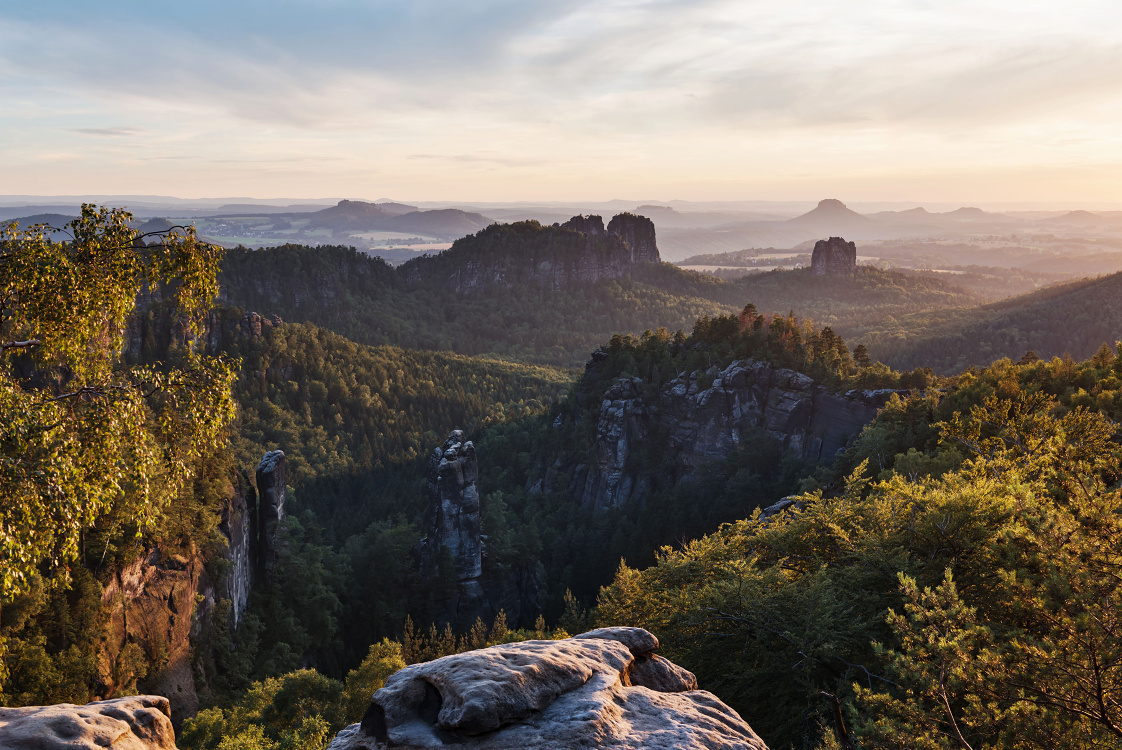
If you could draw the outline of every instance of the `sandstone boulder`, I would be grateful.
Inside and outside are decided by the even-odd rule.
[[[434,748],[453,743],[480,750],[537,750],[585,747],[612,748],[721,748],[725,750],[766,750],[765,744],[735,712],[710,693],[698,689],[693,674],[652,653],[659,643],[649,632],[636,628],[605,628],[560,641],[533,641],[495,646],[407,667],[392,676],[376,694],[363,721],[344,729],[333,741],[328,750],[354,750]]]
[[[146,695],[94,702],[81,706],[69,704],[15,708],[0,708],[0,748],[7,750],[124,750],[176,750],[168,698]]]

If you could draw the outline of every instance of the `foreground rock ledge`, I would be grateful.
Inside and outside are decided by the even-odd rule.
[[[169,700],[165,697],[145,695],[89,703],[85,705],[64,704],[15,708],[0,708],[0,747],[4,750],[100,750],[107,748],[114,750],[176,750]]]
[[[351,725],[338,734],[327,750],[368,750],[428,748],[456,745],[483,750],[538,750],[566,748],[673,748],[737,750],[767,750],[766,745],[738,714],[709,692],[698,690],[694,675],[656,654],[658,639],[643,628],[602,628],[560,641],[530,641],[486,648],[407,667],[393,675],[375,696],[361,724]]]

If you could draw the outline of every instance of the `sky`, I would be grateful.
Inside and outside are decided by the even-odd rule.
[[[104,2],[0,0],[0,195],[157,194],[193,198],[224,196],[474,201],[635,200],[811,200],[1053,203],[1057,205],[1122,203],[1122,3],[1081,1],[697,0],[450,0],[260,0],[108,0]]]

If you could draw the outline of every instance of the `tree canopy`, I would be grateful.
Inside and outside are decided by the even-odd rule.
[[[35,225],[22,229],[12,223],[0,229],[0,414],[0,568],[0,602],[26,590],[37,572],[65,581],[68,563],[78,557],[83,530],[118,503],[130,503],[137,517],[148,518],[190,477],[190,464],[222,440],[235,409],[229,393],[234,373],[228,362],[195,351],[203,314],[217,292],[216,276],[222,249],[200,241],[191,228],[178,228],[156,235],[150,243],[129,226],[129,212],[84,205],[80,216],[67,226],[68,241],[51,242],[51,227]],[[127,366],[124,362],[129,320],[139,294],[166,296],[176,309],[180,344],[163,363]]]

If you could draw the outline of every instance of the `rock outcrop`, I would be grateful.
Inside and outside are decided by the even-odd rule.
[[[107,619],[98,658],[99,683],[95,695],[110,696],[137,677],[140,689],[169,697],[170,715],[177,724],[198,712],[200,702],[192,660],[192,642],[215,625],[218,600],[227,599],[230,605],[225,624],[234,630],[244,615],[252,587],[275,559],[277,527],[283,517],[284,457],[281,451],[268,452],[258,468],[257,481],[265,501],[258,504],[256,492],[243,472],[232,477],[219,529],[226,538],[226,574],[216,582],[206,572],[208,561],[194,545],[176,549],[149,549],[115,573],[102,589],[101,600]],[[136,659],[137,649],[152,663],[145,675],[134,675],[129,664]]]
[[[829,461],[868,422],[891,395],[891,391],[836,393],[827,391],[806,375],[756,360],[738,360],[723,369],[682,373],[653,396],[644,394],[644,382],[638,377],[620,380],[605,392],[596,425],[595,461],[569,466],[559,461],[543,472],[530,490],[566,490],[585,507],[606,508],[621,505],[634,498],[643,503],[655,483],[672,484],[687,478],[705,463],[722,460],[739,445],[743,431],[758,428],[804,460]],[[648,440],[657,438],[664,458],[657,466],[637,466],[629,459]],[[607,355],[600,350],[587,365],[595,369]],[[557,476],[569,476],[568,486],[555,487]]]
[[[563,228],[586,234],[595,235],[602,235],[606,233],[602,217],[598,215],[578,215],[559,225]]]
[[[240,473],[242,487],[231,496],[224,509],[219,529],[226,538],[228,546],[226,556],[229,566],[222,584],[222,596],[231,602],[230,627],[235,631],[246,609],[258,566],[258,515],[257,495],[253,487]]]
[[[270,575],[276,563],[278,555],[278,533],[280,524],[285,516],[284,506],[285,496],[285,456],[281,449],[265,453],[256,470],[256,477],[258,493],[258,547],[259,569],[264,576]]]
[[[706,691],[698,690],[695,676],[655,654],[658,639],[643,629],[618,627],[601,629],[560,641],[531,641],[495,646],[409,666],[390,677],[383,688],[375,693],[363,721],[338,733],[328,750],[421,749],[456,745],[479,750],[562,750],[568,748],[662,748],[742,750],[767,750],[764,743],[734,710]]]
[[[856,269],[856,246],[854,242],[846,242],[842,237],[831,237],[827,240],[818,240],[814,246],[811,261],[811,267],[813,275],[846,275],[853,274]]]
[[[615,216],[608,224],[607,231],[620,237],[627,245],[630,251],[630,260],[634,263],[659,263],[661,259],[656,242],[655,227],[653,221],[646,217],[628,213],[622,213]]]
[[[478,461],[474,447],[461,430],[454,430],[440,447],[435,448],[429,459],[428,506],[426,517],[426,536],[415,547],[421,578],[432,579],[442,573],[454,577],[454,589],[447,598],[437,601],[436,620],[450,623],[460,632],[470,628],[478,617],[489,623],[502,610],[512,625],[519,627],[524,612],[530,620],[538,611],[538,580],[534,570],[498,566],[488,575],[483,568],[485,550],[481,516]],[[450,570],[441,570],[441,564],[450,565]]]
[[[0,708],[0,748],[7,750],[152,750],[176,750],[168,699],[161,696],[142,695],[91,703],[81,706],[70,704],[13,708]]]
[[[429,502],[426,522],[427,536],[419,545],[423,575],[433,573],[445,548],[450,553],[456,582],[471,590],[478,586],[478,580],[482,573],[482,548],[479,492],[477,486],[478,464],[473,443],[466,440],[463,431],[453,430],[440,448],[436,448],[430,456],[428,488]]]
[[[576,216],[563,224],[544,226],[533,220],[493,226],[456,241],[450,249],[436,255],[417,258],[400,265],[398,272],[408,284],[436,284],[458,295],[476,294],[491,289],[524,286],[555,290],[578,284],[626,277],[635,263],[659,262],[654,225],[648,218],[621,213],[612,219],[605,231],[601,216]]]

